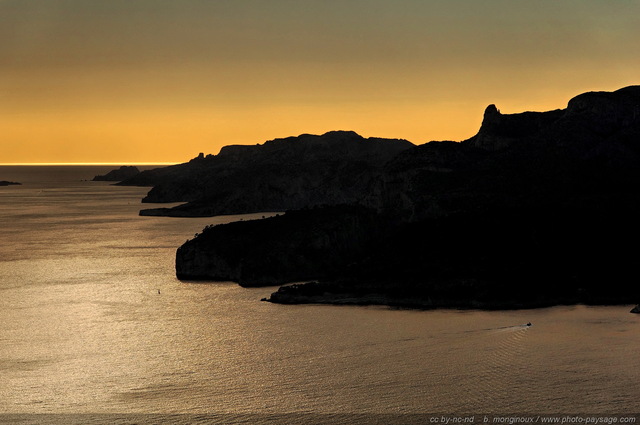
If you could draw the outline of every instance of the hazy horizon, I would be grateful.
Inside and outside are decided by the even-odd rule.
[[[501,0],[476,1],[360,0],[292,0],[215,2],[187,1],[1,0],[0,55],[0,163],[181,163],[201,153],[216,154],[224,145],[261,143],[275,138],[350,129],[366,137],[404,138],[418,145],[433,140],[464,140],[477,132],[485,106],[494,103],[504,113],[561,109],[571,97],[586,91],[610,91],[638,83],[640,24],[640,3],[587,0],[516,2]]]

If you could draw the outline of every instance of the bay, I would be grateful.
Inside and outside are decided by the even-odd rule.
[[[174,276],[175,249],[207,224],[262,218],[263,214],[201,218],[139,217],[140,200],[150,188],[124,187],[88,180],[113,168],[104,166],[30,167],[2,166],[0,180],[20,181],[23,185],[0,187],[0,414],[138,413],[243,414],[407,414],[442,412],[523,413],[582,412],[605,414],[640,412],[640,316],[629,314],[631,306],[562,306],[544,309],[511,311],[403,310],[380,307],[322,306],[318,305],[288,306],[259,302],[277,288],[242,288],[231,282],[179,282]]]

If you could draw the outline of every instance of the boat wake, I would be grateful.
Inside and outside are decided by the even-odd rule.
[[[504,326],[498,327],[486,328],[471,330],[463,331],[466,333],[491,332],[510,332],[519,331],[530,328],[532,325],[530,321],[528,323],[516,325]]]

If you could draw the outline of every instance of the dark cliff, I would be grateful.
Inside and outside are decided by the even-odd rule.
[[[307,273],[282,276],[280,270],[296,269],[292,256],[313,241],[302,232],[286,233],[288,229],[304,229],[298,223],[316,220],[319,212],[299,211],[294,221],[290,212],[280,219],[278,232],[267,231],[274,226],[269,220],[237,224],[205,234],[188,243],[189,256],[180,248],[176,263],[181,276],[211,277],[262,284],[282,283],[293,280],[319,280],[318,282],[284,287],[270,297],[273,302],[377,303],[429,307],[447,306],[493,308],[532,307],[562,303],[638,303],[640,286],[632,281],[635,250],[629,249],[640,236],[640,226],[636,219],[640,210],[640,196],[636,188],[640,180],[640,87],[635,86],[608,93],[586,93],[571,100],[565,110],[502,115],[494,105],[487,108],[479,134],[463,142],[432,142],[399,152],[389,161],[367,175],[366,184],[357,186],[358,202],[374,212],[375,219],[359,220],[357,230],[350,226],[347,235],[367,235],[350,245],[341,244],[338,257],[326,256],[331,244],[307,258],[310,264],[323,259],[321,267],[302,266]],[[202,275],[187,261],[190,256],[209,266]],[[327,214],[323,227],[340,221],[340,214]],[[238,245],[231,254],[224,254],[226,244]],[[242,264],[251,264],[250,273],[245,273]],[[218,275],[217,270],[236,270]],[[277,262],[280,252],[285,260]]]
[[[381,226],[380,218],[372,212],[360,207],[345,206],[287,212],[289,213],[265,219],[231,223],[205,228],[202,233],[180,247],[176,255],[176,273],[179,279],[199,280],[234,281],[244,286],[268,286],[335,275],[347,265],[361,257],[366,247],[374,239],[375,233],[371,231]]]
[[[519,114],[501,114],[493,104],[487,108],[482,125],[477,135],[461,143],[445,142],[431,142],[401,153],[388,164],[373,186],[367,205],[386,212],[399,212],[405,220],[413,221],[455,213],[518,207],[534,207],[600,198],[605,199],[612,192],[633,192],[640,173],[640,86],[633,86],[613,92],[586,93],[573,98],[566,109],[547,112],[527,112]]]
[[[399,225],[368,246],[366,254],[338,274],[318,279],[313,283],[281,288],[271,296],[270,301],[281,303],[315,303],[382,304],[427,308],[440,307],[471,308],[526,308],[578,303],[593,304],[631,304],[640,299],[640,287],[635,278],[636,250],[630,250],[629,245],[640,236],[640,230],[636,219],[640,211],[637,200],[611,199],[610,205],[563,208],[511,209],[471,215],[455,215]]]
[[[186,202],[186,204],[170,209],[153,209],[141,211],[141,215],[202,216],[297,209],[323,205],[334,205],[360,202],[372,181],[386,162],[401,152],[415,146],[407,140],[364,138],[353,132],[335,131],[320,136],[308,135],[272,140],[256,146],[226,146],[216,155],[201,156],[188,163],[142,173],[133,179],[122,182],[122,184],[154,184],[153,188],[142,202]]]

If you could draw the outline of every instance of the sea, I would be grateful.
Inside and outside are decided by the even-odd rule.
[[[441,309],[428,311],[371,306],[279,305],[260,301],[278,288],[243,288],[232,282],[186,282],[175,279],[175,250],[206,225],[261,218],[272,213],[201,218],[139,217],[139,209],[158,205],[140,203],[149,188],[116,186],[109,182],[91,182],[93,176],[107,173],[114,166],[1,166],[0,180],[19,181],[23,185],[0,187],[0,423],[443,423],[540,423],[540,417],[574,418],[563,423],[584,423],[584,415],[625,421],[620,415],[637,415],[640,410],[640,316],[629,313],[632,306],[560,306],[551,308],[503,311]]]

